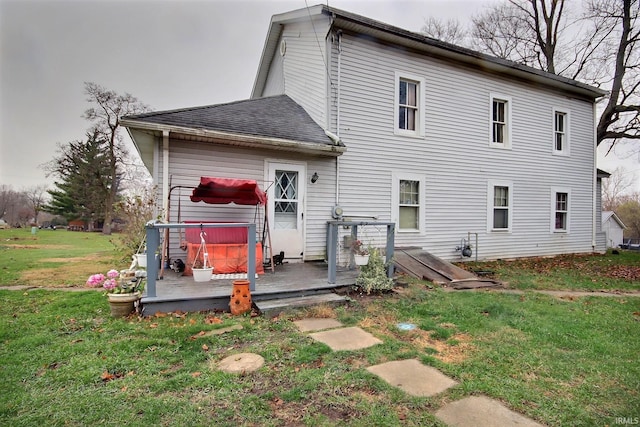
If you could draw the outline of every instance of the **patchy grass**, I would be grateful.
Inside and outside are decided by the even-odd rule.
[[[471,262],[458,264],[463,268],[473,271],[494,272],[493,277],[505,282],[512,288],[518,289],[557,290],[612,291],[633,291],[640,290],[640,251],[625,251],[621,250],[618,254],[606,253],[608,254],[566,255],[545,258],[541,257],[507,260],[501,260],[489,262]]]
[[[613,424],[616,417],[635,416],[640,405],[640,368],[637,357],[640,340],[640,298],[580,298],[569,302],[533,293],[515,295],[486,292],[449,292],[427,289],[420,283],[404,288],[402,294],[356,298],[348,307],[315,309],[273,319],[230,316],[224,313],[167,314],[146,318],[112,319],[108,314],[108,304],[99,293],[34,290],[26,292],[0,291],[0,376],[0,425],[196,425],[255,425],[278,426],[300,425],[407,426],[440,425],[432,414],[445,403],[468,395],[483,394],[502,401],[509,407],[550,426]],[[365,371],[369,365],[414,357],[456,379],[461,384],[431,399],[411,397]],[[382,340],[383,344],[359,351],[335,352],[297,331],[292,321],[313,313],[338,319],[347,326],[360,326]],[[229,355],[252,351],[265,357],[265,366],[252,374],[232,375],[218,371],[215,364]],[[419,326],[415,331],[400,331],[396,324],[407,321]],[[218,335],[214,331],[240,325]]]
[[[38,230],[35,235],[26,229],[0,230],[0,255],[3,261],[0,271],[0,286],[28,285],[42,287],[76,287],[83,286],[88,276],[97,272],[105,272],[118,263],[121,258],[116,252],[109,237],[98,233],[72,232],[64,230]]]
[[[632,272],[640,265],[639,254],[612,255],[495,262],[477,265],[525,292],[519,295],[494,292],[448,292],[417,281],[386,295],[354,295],[348,307],[335,308],[320,306],[275,319],[230,316],[225,313],[162,314],[149,318],[111,319],[107,302],[100,293],[39,290],[0,292],[0,425],[105,425],[335,426],[442,426],[432,414],[447,402],[474,394],[484,394],[546,425],[615,425],[616,419],[640,417],[640,368],[637,351],[640,346],[640,297],[558,299],[525,290],[533,288],[593,290],[598,289],[636,290],[640,287]],[[117,259],[107,237],[96,234],[39,230],[35,237],[25,230],[0,231],[2,254],[14,264],[1,270],[0,284],[83,285],[89,272],[107,270]],[[457,380],[460,384],[432,398],[414,398],[365,371],[370,365],[413,357]],[[360,326],[384,342],[365,350],[334,352],[297,330],[292,321],[307,316],[336,318],[346,326]],[[250,351],[265,357],[265,366],[252,374],[232,375],[217,371],[216,364],[229,355]],[[418,329],[402,331],[396,325],[411,322]]]

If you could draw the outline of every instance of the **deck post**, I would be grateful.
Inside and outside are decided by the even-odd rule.
[[[327,250],[328,272],[328,283],[335,284],[336,280],[337,265],[337,244],[338,228],[336,222],[328,222],[327,243]]]
[[[146,255],[147,259],[147,274],[146,295],[149,297],[156,297],[156,281],[158,273],[158,267],[156,258],[156,254],[160,241],[160,236],[159,229],[155,227],[153,222],[148,222],[146,226],[146,233],[147,251]]]
[[[248,246],[247,273],[248,279],[250,283],[250,291],[255,291],[256,279],[255,280],[256,270],[256,259],[255,255],[256,251],[256,227],[255,223],[251,223],[247,225],[248,233]]]
[[[394,248],[395,240],[394,242],[395,232],[395,223],[388,223],[387,226],[386,254],[387,274],[388,278],[393,278],[394,274],[394,265],[392,261],[394,253]]]

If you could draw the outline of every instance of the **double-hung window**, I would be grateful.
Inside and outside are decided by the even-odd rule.
[[[396,134],[412,136],[421,136],[424,134],[423,129],[424,126],[422,116],[424,113],[424,79],[418,76],[410,75],[406,73],[396,72],[395,75],[396,82],[395,101],[395,118],[394,131]]]
[[[488,231],[511,231],[513,206],[512,199],[512,184],[509,182],[490,181],[488,187],[488,210],[487,215],[488,221]]]
[[[570,218],[570,190],[563,188],[551,188],[551,194],[552,198],[551,203],[552,207],[551,230],[553,232],[569,232]]]
[[[492,94],[490,98],[491,99],[490,132],[490,146],[497,148],[511,148],[511,101],[510,97]]]
[[[424,192],[424,179],[421,175],[405,174],[401,174],[393,176],[393,201],[398,232],[418,232],[422,230],[424,221],[424,207],[425,203]]]
[[[553,109],[553,153],[557,155],[569,155],[569,116],[568,112],[555,109]]]

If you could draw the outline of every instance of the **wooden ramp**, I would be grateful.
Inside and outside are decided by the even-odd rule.
[[[394,252],[394,263],[398,269],[412,276],[422,280],[427,280],[455,289],[471,289],[476,288],[500,286],[500,283],[492,279],[482,279],[477,277],[472,273],[456,266],[433,255],[423,250],[415,248],[396,248]]]

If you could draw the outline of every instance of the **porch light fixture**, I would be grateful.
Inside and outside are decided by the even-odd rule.
[[[319,176],[317,172],[314,172],[314,173],[311,178],[311,184],[316,183],[319,178]]]

